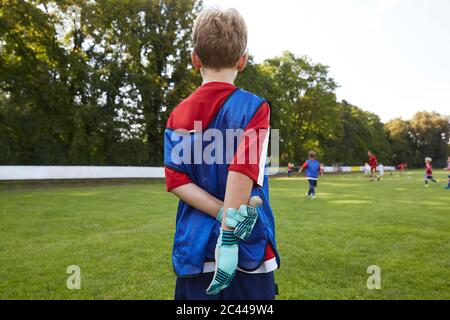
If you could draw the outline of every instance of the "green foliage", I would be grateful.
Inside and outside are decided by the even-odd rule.
[[[0,163],[7,164],[94,164],[102,165],[162,164],[162,132],[169,112],[181,97],[188,95],[198,78],[189,66],[190,33],[193,20],[200,4],[193,0],[179,1],[60,1],[56,2],[3,0],[0,10],[0,116],[2,133]],[[71,15],[73,3],[78,9],[79,15]]]
[[[389,163],[390,147],[384,127],[377,115],[362,110],[345,102],[337,103],[335,95],[336,83],[328,74],[328,67],[321,64],[316,64],[306,57],[300,58],[289,52],[284,52],[281,57],[266,60],[262,64],[256,65],[251,61],[247,69],[238,80],[238,85],[263,96],[272,103],[272,113],[271,126],[280,130],[280,154],[282,163],[303,161],[306,157],[309,150],[314,149],[319,155],[321,161],[327,163],[344,163],[348,165],[359,165],[367,159],[367,151],[372,150],[382,159]]]
[[[388,158],[390,145],[387,140],[384,128],[378,116],[372,113],[364,111],[344,101],[339,104],[336,115],[340,121],[335,121],[340,123],[341,129],[338,139],[339,143],[333,143],[333,141],[324,141],[328,155],[332,160],[332,162],[341,163],[349,165],[359,165],[367,159],[367,152],[370,150],[377,154],[379,161],[386,163],[390,162]]]
[[[423,166],[425,157],[433,157],[435,166],[445,167],[447,157],[450,152],[449,148],[450,134],[450,117],[439,114],[435,112],[417,112],[410,121],[404,121],[400,119],[395,119],[390,121],[386,124],[386,128],[390,142],[393,151],[392,156],[394,161],[399,163],[403,162],[416,167]]]

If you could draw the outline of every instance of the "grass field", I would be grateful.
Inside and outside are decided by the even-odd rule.
[[[359,175],[329,175],[319,181],[318,198],[314,200],[306,199],[307,182],[300,178],[271,178],[271,201],[276,216],[278,245],[282,261],[281,269],[275,273],[280,290],[279,299],[450,299],[450,191],[434,186],[424,189],[421,171],[386,176],[380,183],[373,183]],[[144,181],[118,185],[37,186],[22,188],[4,184],[0,186],[0,299],[172,299],[175,279],[171,264],[171,252],[177,203],[174,197],[166,192],[162,181]],[[77,264],[81,269],[81,290],[66,289],[66,267]],[[365,283],[370,275],[365,272],[370,264],[381,267],[381,290],[368,290]],[[436,174],[443,184],[446,180],[446,173],[442,171]]]

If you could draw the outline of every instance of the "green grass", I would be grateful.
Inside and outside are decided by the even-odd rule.
[[[422,171],[384,177],[381,183],[373,183],[359,175],[329,175],[319,181],[318,198],[314,200],[306,199],[307,182],[301,178],[283,179],[271,179],[271,199],[277,222],[277,240],[283,266],[275,273],[280,290],[279,299],[450,299],[450,191],[434,186],[423,188]],[[151,182],[142,181],[123,185],[62,185],[27,188],[2,184],[0,191],[0,299],[172,299],[175,279],[171,264],[171,252],[177,203],[174,197],[165,192],[165,186],[161,181]],[[66,267],[77,264],[81,269],[81,290],[66,289]],[[381,290],[368,290],[366,268],[374,264],[381,268]],[[435,174],[442,182],[446,182],[446,173]]]

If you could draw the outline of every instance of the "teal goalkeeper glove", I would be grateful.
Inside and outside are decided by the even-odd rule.
[[[250,200],[250,205],[241,205],[240,209],[238,210],[232,208],[228,208],[225,223],[228,227],[235,228],[234,232],[235,236],[242,240],[246,240],[250,236],[255,225],[258,217],[258,213],[256,208],[260,206],[263,203],[259,197],[252,197]],[[221,223],[223,214],[223,208],[221,208],[216,219]]]
[[[211,295],[218,294],[222,290],[228,287],[235,276],[238,264],[238,243],[239,239],[234,235],[234,231],[230,230],[224,230],[221,228],[215,252],[215,257],[216,265],[213,279],[206,291],[207,294]],[[226,212],[230,212],[229,208]]]

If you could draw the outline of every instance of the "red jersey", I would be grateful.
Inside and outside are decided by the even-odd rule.
[[[378,164],[377,159],[375,155],[371,155],[370,157],[369,155],[369,164],[371,168],[376,169]]]
[[[427,163],[426,166],[426,174],[430,176],[432,175],[432,167],[431,163]]]

